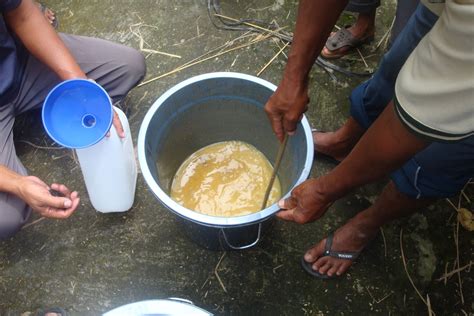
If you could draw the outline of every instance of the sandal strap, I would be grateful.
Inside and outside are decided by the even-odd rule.
[[[331,250],[333,242],[334,234],[334,232],[330,232],[326,238],[326,242],[324,254],[326,256],[330,256],[336,258],[350,260],[354,260],[359,256],[360,252],[347,252],[333,251]]]
[[[326,42],[326,47],[329,51],[333,51],[343,47],[348,46],[352,47],[356,45],[359,41],[358,39],[355,39],[351,32],[344,28],[339,29],[334,35],[328,38]]]

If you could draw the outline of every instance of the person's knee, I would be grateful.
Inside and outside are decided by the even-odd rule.
[[[9,196],[1,201],[0,202],[0,240],[8,239],[17,233],[26,222],[31,214],[31,209],[21,200],[15,197]]]
[[[144,56],[138,51],[134,49],[130,48],[127,53],[124,61],[127,68],[127,76],[130,76],[135,83],[135,84],[141,81],[144,77],[146,73],[146,65]]]

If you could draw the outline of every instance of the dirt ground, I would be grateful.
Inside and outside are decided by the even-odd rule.
[[[410,283],[401,256],[402,245],[408,272],[423,298],[428,299],[437,315],[473,315],[473,274],[465,270],[444,282],[437,280],[447,271],[452,271],[457,256],[461,267],[472,262],[474,241],[470,232],[457,225],[455,209],[444,199],[408,218],[386,225],[346,275],[336,280],[323,281],[310,277],[301,269],[300,260],[304,251],[374,201],[385,181],[363,187],[335,203],[322,220],[302,226],[278,221],[256,247],[246,251],[218,252],[199,248],[185,236],[175,217],[158,202],[139,175],[134,208],[125,214],[101,214],[94,211],[88,199],[80,170],[70,151],[51,147],[53,143],[44,133],[38,112],[18,120],[15,132],[18,154],[30,173],[50,182],[63,182],[81,193],[81,207],[70,219],[63,221],[31,219],[31,223],[13,238],[0,243],[0,315],[27,315],[45,307],[61,306],[74,315],[96,315],[121,305],[141,300],[174,297],[184,298],[215,314],[248,315],[402,315],[428,314],[428,309]],[[199,56],[242,35],[239,31],[218,30],[209,21],[206,0],[161,1],[143,0],[91,1],[49,0],[45,3],[57,12],[61,32],[98,37],[146,50],[147,79],[162,75]],[[280,41],[269,39],[253,45],[230,52],[169,75],[132,91],[125,102],[135,142],[143,116],[156,99],[172,86],[195,75],[217,71],[232,71],[255,75],[283,47]],[[326,130],[337,128],[349,115],[348,94],[363,78],[352,78],[336,73],[337,82],[316,65],[311,73],[311,104],[307,116],[313,126]],[[274,21],[292,31],[295,22],[297,2],[288,0],[222,0],[222,13],[232,17]],[[385,1],[378,11],[376,41],[360,50],[367,66],[357,52],[335,63],[361,72],[374,70],[384,50],[383,37],[391,24],[395,8],[394,1]],[[284,54],[280,54],[259,77],[278,85],[286,60]],[[324,174],[334,166],[317,158],[312,169],[312,177]],[[474,184],[460,200],[462,206],[472,209],[474,198]],[[349,24],[353,17],[345,15],[338,24]],[[153,53],[150,49],[176,55],[182,58]],[[451,200],[457,206],[458,197]]]

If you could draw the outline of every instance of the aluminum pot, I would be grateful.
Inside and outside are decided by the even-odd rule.
[[[244,249],[252,247],[258,243],[266,229],[270,226],[272,217],[280,208],[275,204],[259,212],[237,217],[216,217],[195,212],[180,205],[170,198],[169,194],[172,180],[179,166],[193,153],[205,146],[221,141],[238,140],[246,142],[256,147],[273,163],[278,149],[279,144],[272,130],[267,117],[263,109],[266,102],[276,89],[275,85],[256,77],[239,73],[220,72],[200,75],[181,82],[167,91],[151,106],[141,125],[138,140],[138,158],[144,179],[157,199],[179,218],[188,236],[198,244],[206,248],[215,250]],[[287,197],[295,186],[306,180],[309,175],[313,159],[313,146],[311,130],[307,119],[303,117],[294,136],[290,137],[278,174],[283,192]]]

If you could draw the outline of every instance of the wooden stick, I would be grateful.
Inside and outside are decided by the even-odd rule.
[[[256,76],[259,77],[261,73],[263,73],[264,70],[278,57],[289,44],[289,42],[287,42],[267,63],[257,74]]]
[[[275,161],[275,163],[271,177],[265,193],[261,209],[265,209],[267,205],[268,199],[272,188],[279,168],[281,163],[282,158],[289,138],[288,134],[285,134],[283,142],[280,143],[277,155]]]

